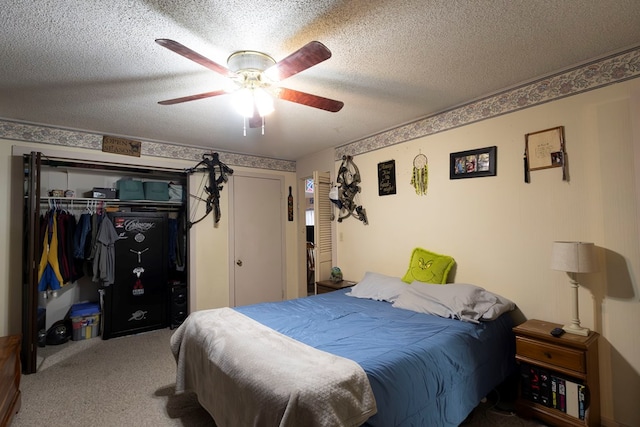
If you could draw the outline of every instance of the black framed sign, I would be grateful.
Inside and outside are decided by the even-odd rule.
[[[479,149],[450,153],[450,179],[475,178],[475,177],[494,176],[497,174],[497,146],[492,146]]]
[[[389,160],[391,161],[382,162],[378,164],[378,174],[379,192],[379,196],[389,195],[396,194],[396,188],[395,165],[395,160]]]

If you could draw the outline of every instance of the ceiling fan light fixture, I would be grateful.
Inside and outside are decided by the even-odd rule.
[[[232,94],[232,103],[237,112],[244,117],[252,117],[254,113],[254,99],[253,94],[251,89],[247,88],[241,88]]]
[[[245,87],[238,90],[232,94],[232,103],[237,112],[244,117],[250,118],[253,117],[256,110],[261,117],[268,115],[274,111],[273,99],[267,91],[261,88],[256,88],[254,89]]]
[[[261,52],[245,50],[246,51],[238,51],[233,53],[228,57],[227,62],[228,67],[231,71],[236,72],[243,70],[256,70],[261,72],[275,64],[275,60],[271,57]]]
[[[263,78],[263,71],[271,67],[275,64],[275,60],[269,56],[263,53],[254,51],[238,51],[230,55],[227,61],[228,66],[230,70],[236,73],[235,83],[239,89],[233,93],[234,98],[233,103],[237,111],[244,117],[251,118],[256,111],[262,118],[274,111],[273,100],[272,96],[266,90],[272,83]]]
[[[270,114],[274,111],[274,106],[273,99],[269,93],[264,89],[258,88],[253,90],[253,94],[255,105],[260,116],[263,117]]]
[[[256,109],[261,117],[267,116],[273,112],[273,99],[266,90],[260,88],[252,89],[244,87],[233,93],[231,100],[234,108],[241,116],[249,118],[254,116]]]

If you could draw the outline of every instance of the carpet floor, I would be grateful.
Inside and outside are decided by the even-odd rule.
[[[38,370],[36,374],[21,376],[22,406],[20,411],[15,417],[11,427],[31,427],[40,426],[55,427],[90,426],[94,427],[131,426],[177,426],[188,427],[215,426],[213,419],[199,404],[194,394],[175,395],[175,362],[169,348],[169,340],[173,331],[167,328],[141,334],[106,340],[97,338],[81,341],[73,341],[57,346],[48,346],[38,349]],[[462,425],[466,427],[512,426],[535,427],[544,425],[519,418],[509,411],[499,410],[489,395],[489,400],[476,408]]]

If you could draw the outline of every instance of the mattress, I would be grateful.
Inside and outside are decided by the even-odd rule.
[[[515,370],[515,345],[512,331],[513,323],[509,314],[504,314],[495,320],[477,324],[420,313],[392,307],[390,303],[346,296],[348,289],[330,293],[274,303],[264,303],[234,308],[239,312],[283,334],[317,349],[355,361],[363,368],[369,380],[377,405],[378,412],[368,419],[365,425],[382,427],[397,426],[458,426],[484,397]]]

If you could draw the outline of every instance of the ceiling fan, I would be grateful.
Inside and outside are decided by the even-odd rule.
[[[275,85],[283,80],[322,62],[331,57],[331,51],[319,41],[312,41],[278,62],[268,55],[258,51],[236,51],[227,58],[227,68],[205,57],[176,41],[164,38],[155,40],[158,44],[230,79],[232,83],[229,88],[161,101],[160,105],[170,105],[232,93],[234,94],[237,108],[244,117],[249,119],[250,127],[259,127],[261,122],[264,130],[264,116],[273,111],[273,99],[276,98],[331,112],[339,112],[344,104],[343,102]]]

